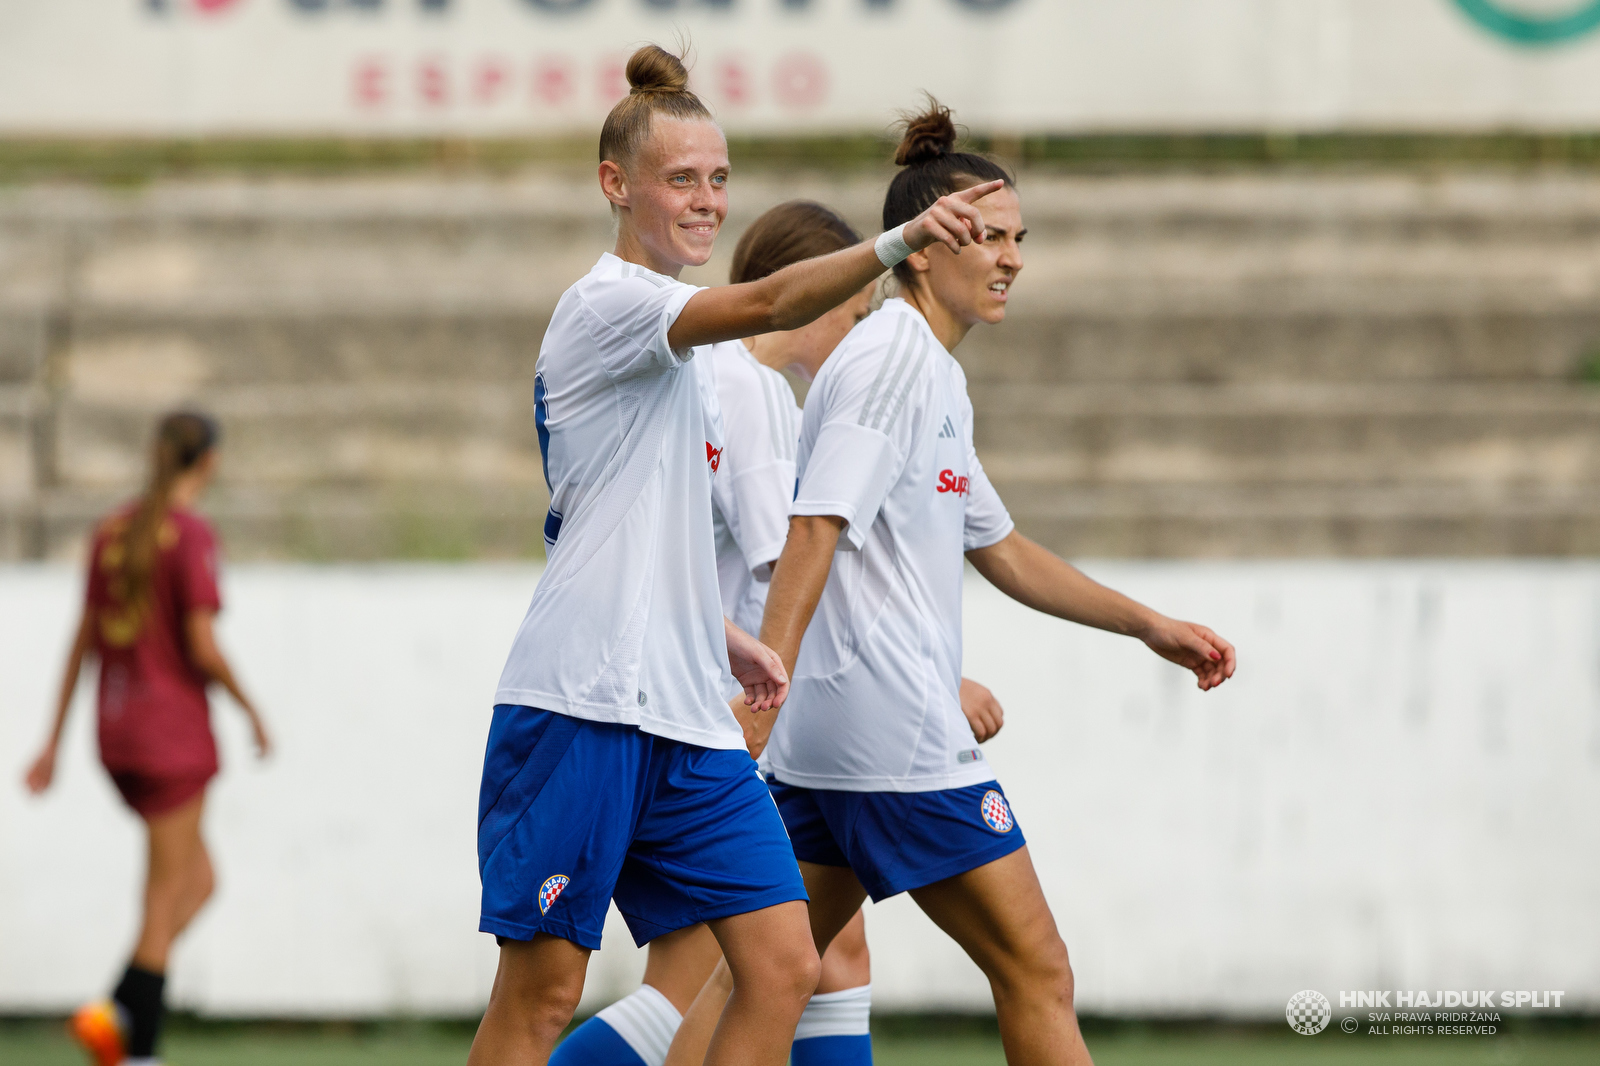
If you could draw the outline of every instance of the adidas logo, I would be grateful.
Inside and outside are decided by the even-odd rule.
[[[956,438],[957,434],[952,422],[948,415],[944,419],[943,425],[937,436],[939,439],[950,438]]]

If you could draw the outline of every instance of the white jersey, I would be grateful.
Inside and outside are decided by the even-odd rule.
[[[836,515],[847,521],[821,600],[803,639],[788,699],[777,720],[768,752],[775,777],[787,784],[833,790],[917,792],[963,787],[993,779],[959,704],[963,553],[1000,542],[1014,525],[980,465],[972,443],[972,412],[963,372],[917,311],[901,299],[892,299],[853,330],[821,369],[806,399],[798,455],[800,481],[792,515]]]
[[[725,449],[712,492],[718,575],[723,612],[737,627],[758,636],[770,580],[770,565],[781,554],[787,535],[790,505],[795,491],[795,459],[801,411],[783,374],[758,362],[742,342],[715,344],[697,364],[720,412]]]
[[[545,527],[548,561],[501,677],[495,701],[536,707],[588,720],[636,725],[646,732],[709,748],[742,749],[743,735],[726,703],[739,689],[730,674],[717,580],[710,490],[722,449],[721,433],[690,360],[699,349],[671,349],[667,331],[697,288],[605,254],[590,273],[562,295],[543,340],[535,380],[535,420],[552,498]]]

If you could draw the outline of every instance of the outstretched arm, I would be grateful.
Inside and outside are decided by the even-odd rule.
[[[263,758],[271,752],[271,741],[258,712],[239,686],[229,664],[216,643],[213,624],[214,612],[202,609],[190,611],[185,620],[185,626],[191,660],[205,677],[222,685],[245,712],[251,726],[258,755]]]
[[[1000,590],[1025,605],[1060,618],[1107,631],[1138,638],[1159,655],[1194,672],[1202,691],[1217,687],[1234,674],[1237,659],[1233,646],[1202,625],[1170,619],[1095,581],[1049,551],[1014,530],[996,544],[965,553],[976,569]]]
[[[83,611],[70,651],[58,695],[57,705],[49,736],[43,749],[31,765],[25,777],[26,787],[34,794],[43,793],[52,783],[59,743],[84,661],[88,654],[92,643],[92,615],[87,606]]]
[[[887,270],[872,240],[853,247],[790,265],[757,281],[705,289],[690,298],[668,331],[670,347],[680,349],[802,327],[850,298]],[[904,228],[903,239],[912,252],[921,250],[938,241],[959,254],[960,247],[985,240],[984,223],[974,202],[1002,187],[1004,183],[996,179],[941,198]]]

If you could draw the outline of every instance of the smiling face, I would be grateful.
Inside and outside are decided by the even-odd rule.
[[[1025,235],[1018,196],[1014,188],[1008,185],[976,202],[986,228],[985,242],[964,247],[958,256],[940,243],[908,259],[915,280],[913,286],[919,297],[930,299],[961,333],[979,323],[996,324],[1004,319],[1012,285],[1024,264],[1020,245]]]
[[[603,192],[619,212],[618,256],[675,278],[683,266],[702,266],[712,255],[715,239],[727,212],[728,153],[725,139],[718,125],[710,121],[678,119],[658,114],[653,117],[650,133],[626,166],[608,160],[600,164],[599,176]]]

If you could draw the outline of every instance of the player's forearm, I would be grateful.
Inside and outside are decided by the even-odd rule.
[[[1059,557],[1015,531],[997,545],[967,553],[967,557],[985,578],[1012,598],[1032,608],[1072,622],[1128,636],[1141,637],[1161,616],[1124,595],[1097,583]]]
[[[667,340],[675,348],[703,345],[798,328],[809,323],[854,295],[885,271],[871,241],[856,246],[791,265],[757,281],[704,290],[690,299],[669,331]]]
[[[83,663],[89,652],[91,641],[90,619],[87,611],[81,621],[68,657],[61,684],[50,733],[50,745],[58,744],[70,710],[71,702],[81,674]]]
[[[778,654],[792,678],[800,643],[825,587],[844,520],[834,516],[797,516],[791,519],[788,537],[773,576],[761,627],[761,641]]]

